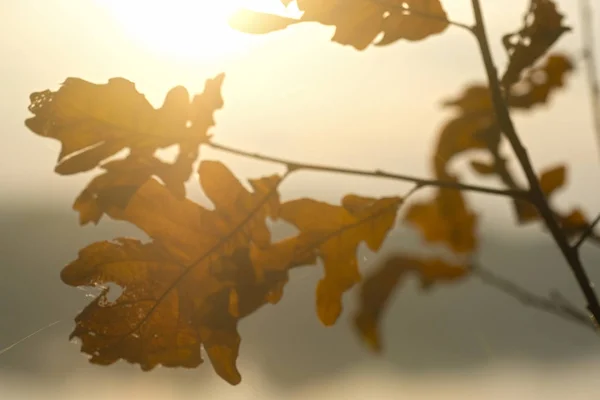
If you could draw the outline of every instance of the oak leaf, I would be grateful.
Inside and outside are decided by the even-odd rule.
[[[106,170],[84,189],[74,204],[74,208],[80,212],[80,222],[84,224],[91,221],[98,222],[107,207],[117,205],[123,207],[131,196],[151,176],[158,176],[175,195],[181,198],[185,196],[184,183],[192,173],[192,165],[197,159],[199,145],[207,140],[209,128],[214,125],[213,113],[224,105],[220,90],[225,75],[221,74],[206,81],[204,92],[197,95],[190,101],[188,91],[182,86],[175,87],[169,91],[162,106],[156,110],[135,88],[134,83],[122,78],[112,78],[105,84],[94,84],[78,78],[68,78],[56,93],[48,90],[31,94],[30,110],[35,116],[26,120],[27,127],[34,133],[61,141],[61,149],[55,170],[58,174],[67,175],[88,171],[98,167]],[[174,145],[180,147],[175,163],[165,163],[154,156],[155,151]],[[125,149],[129,150],[130,155],[121,160],[105,161]]]
[[[78,259],[62,271],[63,281],[74,286],[93,286],[113,282],[123,289],[121,296],[112,303],[107,301],[105,292],[76,318],[77,325],[72,335],[82,340],[82,351],[92,356],[91,363],[109,364],[121,359],[140,364],[143,369],[150,369],[157,365],[193,367],[200,363],[200,344],[205,348],[216,372],[229,383],[236,384],[241,378],[235,365],[241,340],[237,331],[237,321],[265,303],[277,301],[286,282],[288,269],[304,262],[315,262],[311,252],[298,254],[286,250],[291,246],[272,242],[266,222],[267,217],[277,218],[280,206],[277,187],[281,177],[275,175],[250,181],[253,191],[248,191],[222,163],[214,161],[202,161],[199,167],[200,182],[205,193],[215,207],[212,211],[186,199],[178,199],[155,179],[148,180],[134,194],[125,208],[113,207],[106,211],[112,218],[131,222],[146,232],[153,240],[147,244],[128,239],[119,239],[116,243],[103,242],[94,244],[81,251]],[[285,261],[286,265],[269,263],[274,257]]]
[[[497,153],[501,137],[499,128],[496,123],[495,114],[489,89],[482,85],[470,85],[458,97],[444,101],[443,106],[456,109],[456,116],[449,120],[441,129],[432,160],[433,167],[436,177],[443,180],[450,179],[452,174],[449,170],[449,164],[456,157],[468,151],[483,150],[490,150],[492,154]],[[563,87],[566,74],[573,70],[573,65],[567,56],[558,53],[548,56],[543,64],[537,67],[530,69],[520,82],[512,87],[507,100],[509,107],[515,109],[530,109],[537,105],[547,103],[552,92]]]
[[[509,55],[509,63],[505,72],[502,78],[502,83],[507,87],[519,81],[521,73],[526,69],[532,66],[539,58],[543,56],[554,43],[566,32],[570,31],[572,28],[563,25],[563,15],[558,12],[556,5],[553,0],[531,0],[529,8],[523,19],[523,28],[516,32],[503,36],[503,43]]]
[[[316,248],[318,256],[323,260],[325,274],[318,284],[316,292],[316,306],[318,316],[322,323],[328,326],[334,324],[342,312],[342,295],[362,279],[358,269],[357,246],[364,241],[370,249],[375,251],[379,249],[395,221],[397,209],[402,202],[401,197],[389,197],[379,199],[350,195],[342,199],[342,205],[338,206],[306,198],[290,201],[281,205],[279,217],[297,227],[300,232],[297,238],[297,248]]]
[[[373,350],[379,352],[382,347],[379,330],[380,319],[394,292],[398,287],[402,279],[411,272],[417,274],[420,280],[422,289],[428,288],[436,282],[449,281],[454,281],[464,277],[469,273],[468,266],[451,264],[441,259],[424,259],[400,254],[391,256],[387,259],[369,275],[365,279],[360,288],[359,309],[354,318],[354,324],[362,340]]]
[[[230,20],[230,24],[233,28],[246,33],[267,33],[283,29],[291,25],[303,22],[316,22],[324,25],[335,26],[335,32],[331,40],[344,45],[349,45],[358,50],[363,50],[372,44],[380,46],[390,44],[402,39],[410,41],[417,41],[442,32],[448,27],[447,16],[439,0],[388,0],[384,1],[372,0],[350,0],[342,2],[334,0],[296,0],[297,6],[303,13],[300,18],[296,19],[248,10],[241,10]],[[289,5],[293,0],[281,0],[284,5]],[[379,40],[374,42],[380,36]]]
[[[439,188],[431,200],[411,204],[404,216],[404,220],[418,228],[427,242],[445,244],[456,253],[468,253],[474,251],[477,246],[477,214],[468,209],[463,193],[456,189]]]

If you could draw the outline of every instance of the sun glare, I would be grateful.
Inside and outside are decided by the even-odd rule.
[[[194,59],[213,60],[229,56],[248,48],[251,38],[230,28],[227,22],[230,16],[241,7],[252,7],[257,4],[262,11],[281,12],[283,5],[277,0],[143,0],[96,0],[111,13],[127,34],[149,50],[169,56]]]

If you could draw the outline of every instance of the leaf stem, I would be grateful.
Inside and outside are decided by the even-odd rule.
[[[223,145],[211,141],[204,144],[209,147],[230,153],[263,161],[276,163],[284,165],[290,170],[308,170],[335,173],[383,178],[413,183],[421,187],[426,187],[424,186],[447,188],[489,194],[499,195],[517,198],[528,199],[527,191],[508,189],[499,189],[439,180],[420,178],[408,175],[391,173],[378,170],[371,171],[358,169],[337,167],[324,165],[304,163],[250,152]]]
[[[488,80],[496,116],[499,125],[510,144],[525,173],[530,188],[529,192],[532,200],[556,243],[570,267],[587,301],[587,307],[596,322],[600,320],[600,304],[587,274],[580,260],[578,252],[570,246],[547,201],[528,155],[517,134],[502,93],[495,65],[493,61],[485,28],[481,7],[479,0],[471,0],[476,23],[475,28],[475,33],[479,46]]]

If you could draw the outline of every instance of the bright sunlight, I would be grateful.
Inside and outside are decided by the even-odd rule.
[[[248,48],[252,40],[250,36],[237,32],[229,27],[227,21],[234,12],[242,7],[277,13],[285,10],[279,0],[155,0],[151,1],[137,0],[95,0],[100,4],[106,7],[127,34],[149,50],[171,57],[200,60],[209,60],[213,61],[236,54]]]

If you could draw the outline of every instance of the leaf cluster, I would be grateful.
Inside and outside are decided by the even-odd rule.
[[[382,349],[379,328],[383,311],[407,273],[416,274],[425,290],[437,282],[457,282],[471,274],[478,245],[478,215],[461,189],[466,187],[452,166],[455,159],[466,158],[472,171],[509,189],[518,224],[541,220],[525,186],[518,183],[502,145],[503,139],[488,86],[472,83],[456,97],[443,103],[455,113],[441,128],[430,160],[435,180],[412,179],[416,188],[404,196],[373,198],[348,193],[337,205],[306,198],[281,202],[278,186],[292,173],[310,167],[301,163],[286,163],[287,172],[241,182],[222,162],[200,157],[201,145],[229,150],[214,143],[208,131],[214,124],[214,113],[223,106],[221,91],[224,73],[206,81],[204,92],[191,97],[184,87],[170,89],[161,107],[155,110],[131,82],[119,77],[100,85],[69,77],[58,90],[32,93],[27,128],[39,135],[57,140],[62,144],[55,171],[62,175],[99,171],[73,202],[81,224],[96,223],[104,216],[136,225],[152,239],[148,243],[126,237],[94,243],[80,250],[78,258],[63,268],[61,278],[67,285],[103,287],[103,291],[76,318],[72,336],[81,340],[81,351],[89,355],[91,363],[108,365],[122,359],[148,370],[158,366],[195,368],[203,362],[202,348],[217,374],[233,385],[242,380],[236,365],[241,342],[237,323],[264,305],[280,301],[292,268],[321,265],[324,273],[315,290],[316,315],[325,326],[335,324],[343,313],[342,296],[358,284],[360,304],[354,315],[354,325],[361,338],[374,350]],[[296,0],[302,16],[297,19],[245,10],[233,17],[231,26],[249,33],[270,33],[305,21],[336,27],[332,41],[362,50],[403,40],[418,41],[444,32],[451,24],[439,0],[362,0],[336,1]],[[565,54],[545,54],[553,43],[567,30],[553,2],[546,0],[532,0],[522,28],[504,39],[510,59],[503,77],[506,103],[510,109],[527,111],[549,102],[553,93],[564,87],[575,65]],[[366,278],[360,275],[356,252],[361,242],[376,253],[399,220],[416,228],[427,243],[443,245],[454,253],[454,258],[397,253],[374,265]],[[548,199],[566,184],[566,166],[551,167],[540,172],[540,185]],[[590,229],[590,224],[578,208],[565,213],[555,212],[566,234],[571,236]],[[206,207],[187,199],[184,184],[198,170],[198,183],[213,207]],[[296,227],[298,233],[280,241],[272,239],[269,221],[283,221]],[[430,198],[404,205],[411,194],[425,185],[437,188]],[[173,164],[158,159],[157,150],[172,146],[179,148]],[[123,291],[116,300],[109,300],[108,283],[117,284]]]

